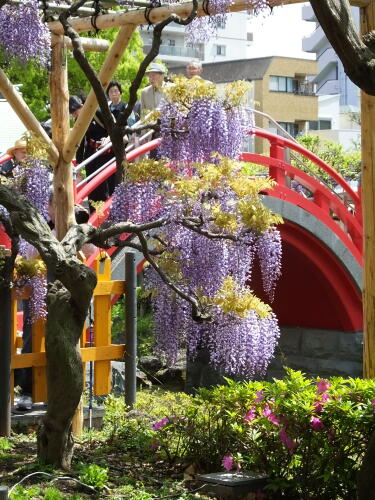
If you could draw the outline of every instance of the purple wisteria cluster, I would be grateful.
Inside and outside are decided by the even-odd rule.
[[[125,183],[119,184],[115,189],[112,203],[108,219],[110,222],[115,223],[123,221],[130,221],[134,223],[139,224],[152,220],[160,211],[160,197],[157,193],[159,185],[157,182],[149,181],[151,182]]]
[[[207,3],[207,9],[210,15],[203,17],[196,17],[186,28],[186,40],[187,44],[193,44],[204,43],[216,36],[219,28],[225,27],[228,13],[233,2],[232,0],[210,0]],[[272,0],[248,0],[248,9],[256,14],[263,11],[267,8],[271,8],[273,4]]]
[[[47,315],[46,299],[47,291],[47,281],[44,275],[39,273],[29,279],[27,283],[31,290],[30,299],[30,308],[31,322],[33,323],[40,319],[45,319]]]
[[[257,241],[257,251],[259,258],[261,270],[263,286],[264,291],[266,292],[271,302],[273,302],[277,282],[281,274],[281,252],[282,254],[281,237],[279,231],[274,227],[267,230]]]
[[[48,168],[39,160],[35,158],[31,158],[24,164],[19,165],[13,170],[14,182],[14,188],[24,196],[27,200],[31,202],[43,217],[48,220],[49,191],[50,185],[50,176]],[[34,322],[41,318],[45,318],[47,313],[46,302],[47,283],[43,273],[39,272],[33,276],[23,276],[20,282],[16,286],[29,286],[31,290],[30,299],[31,321]],[[20,237],[19,254],[26,259],[34,259],[38,253],[34,246],[29,243]]]
[[[159,355],[163,355],[168,363],[172,364],[176,361],[182,338],[191,358],[195,357],[199,349],[205,348],[209,351],[210,362],[222,372],[251,378],[258,374],[264,374],[271,359],[280,333],[276,317],[272,312],[267,318],[260,318],[254,311],[250,311],[244,318],[231,313],[225,313],[217,306],[212,312],[213,321],[200,323],[191,320],[191,310],[189,304],[172,292],[153,270],[149,269],[146,274],[146,283],[148,288],[155,290],[152,299],[155,316],[156,347]],[[179,261],[182,274],[179,284],[188,294],[198,290],[205,296],[214,296],[219,290],[225,277],[229,275],[233,276],[237,283],[245,286],[249,279],[255,251],[260,238],[250,233],[243,241],[235,242],[218,239],[209,239],[177,224],[172,224],[163,230],[162,238]]]
[[[25,63],[31,59],[36,59],[44,68],[48,64],[50,53],[50,33],[48,28],[41,18],[38,8],[38,0],[25,0],[15,5],[4,5],[0,10],[0,44],[8,58],[17,58],[21,63]]]
[[[166,100],[162,101],[160,109],[161,113],[160,124],[162,142],[160,146],[160,155],[174,161],[207,162],[212,161],[212,153],[218,153],[222,156],[235,159],[239,157],[242,145],[248,131],[251,127],[250,117],[240,107],[227,109],[224,102],[219,99],[206,97],[194,100],[191,107],[183,111],[174,104]]]

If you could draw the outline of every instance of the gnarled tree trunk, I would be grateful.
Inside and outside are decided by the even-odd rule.
[[[43,462],[56,465],[64,469],[69,469],[73,453],[72,420],[79,402],[83,389],[83,381],[82,362],[79,347],[80,338],[96,279],[95,273],[78,262],[75,262],[73,268],[77,275],[75,282],[75,295],[80,296],[80,303],[76,301],[68,289],[58,280],[49,285],[48,296],[48,317],[46,333],[47,371],[48,405],[47,412],[42,425],[38,433],[38,458]]]

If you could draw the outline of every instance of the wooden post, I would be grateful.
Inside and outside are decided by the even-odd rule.
[[[51,111],[52,127],[52,135],[54,143],[59,153],[59,159],[54,171],[53,185],[54,187],[54,198],[55,226],[58,240],[61,240],[65,235],[69,227],[75,223],[74,208],[74,200],[73,177],[71,163],[71,159],[65,160],[61,153],[69,133],[68,86],[66,52],[64,38],[63,36],[54,36],[52,40],[52,66],[50,74]]]
[[[361,116],[362,170],[362,198],[364,233],[364,286],[363,297],[364,319],[364,377],[369,378],[375,377],[375,97],[361,92]],[[361,9],[361,33],[364,34],[375,29],[375,4],[373,0],[367,7]]]
[[[127,407],[133,408],[136,398],[136,381],[137,359],[137,294],[136,290],[137,282],[137,276],[135,258],[135,254],[132,250],[125,253],[125,280],[126,284],[125,303],[125,342],[126,346],[125,357],[125,403]]]
[[[77,119],[71,131],[64,147],[63,154],[65,161],[72,161],[75,155],[77,149],[94,115],[98,105],[94,91],[91,90]],[[125,50],[129,43],[136,26],[134,25],[126,25],[121,28],[107,55],[99,74],[99,79],[103,87],[106,88],[110,81],[118,65]]]
[[[105,295],[94,295],[94,347],[107,346],[111,344],[111,295],[103,294]],[[111,365],[110,361],[99,360],[94,362],[94,395],[105,395],[111,393]],[[104,257],[98,256],[95,260],[94,265],[94,269],[97,275],[98,282],[111,281],[111,260],[106,253]]]
[[[10,283],[9,286],[3,286],[0,290],[0,379],[1,383],[0,388],[0,436],[10,436],[11,430],[11,344],[11,300]],[[9,259],[8,255],[5,259]]]

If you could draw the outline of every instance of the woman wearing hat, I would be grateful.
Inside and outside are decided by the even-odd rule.
[[[12,172],[14,168],[25,160],[27,156],[27,149],[26,151],[27,144],[24,139],[18,139],[13,146],[8,149],[7,153],[11,158],[5,162],[0,165],[0,174],[10,177],[12,176]]]

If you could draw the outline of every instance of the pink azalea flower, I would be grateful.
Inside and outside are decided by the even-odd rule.
[[[261,390],[256,392],[257,396],[257,398],[253,401],[258,402],[259,402],[263,400],[264,399],[263,392],[265,391]]]
[[[256,409],[252,408],[245,414],[244,420],[248,422],[252,421],[255,418],[256,414],[255,410]]]
[[[323,393],[325,394],[322,394],[321,399],[322,402],[324,403],[328,401],[330,397],[329,396],[327,393]]]
[[[317,385],[317,393],[320,394],[321,394],[327,391],[331,385],[329,382],[323,379],[322,379],[318,381],[316,385]]]
[[[223,467],[228,471],[232,470],[234,466],[234,461],[232,457],[230,456],[224,456],[222,462]]]
[[[157,422],[156,422],[152,425],[152,429],[155,431],[157,431],[163,428],[169,421],[169,419],[167,418],[163,418],[163,419]]]
[[[262,413],[264,417],[266,417],[269,421],[275,425],[279,425],[280,423],[280,422],[276,415],[273,413],[268,404],[266,404],[265,408]]]
[[[282,443],[292,452],[290,453],[294,453],[295,449],[296,449],[297,445],[290,437],[286,432],[285,426],[283,426],[283,427],[279,433],[280,438]]]
[[[312,417],[310,424],[313,430],[317,431],[321,430],[325,427],[323,422],[317,417]]]
[[[314,406],[314,411],[317,413],[321,413],[323,410],[323,406],[321,400],[316,400]]]

